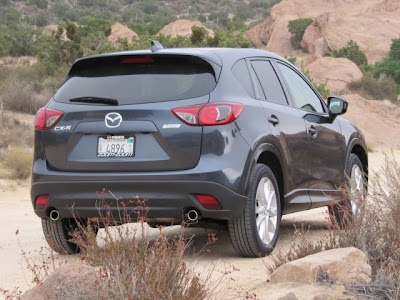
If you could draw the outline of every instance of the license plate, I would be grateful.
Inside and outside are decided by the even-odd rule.
[[[99,137],[98,141],[98,145],[97,156],[100,157],[130,157],[134,156],[134,137],[114,136],[109,136],[105,137]]]

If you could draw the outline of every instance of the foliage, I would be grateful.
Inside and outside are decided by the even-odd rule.
[[[205,44],[207,40],[208,34],[205,28],[204,27],[200,27],[193,25],[192,30],[192,35],[190,36],[190,40],[193,46],[199,46]]]
[[[329,56],[336,57],[343,57],[348,59],[352,61],[358,66],[367,65],[368,61],[366,55],[363,51],[361,51],[358,44],[352,40],[349,40],[346,47],[340,48],[339,50],[335,50],[328,54]]]
[[[312,19],[308,18],[301,18],[299,19],[291,20],[288,25],[288,29],[291,34],[291,38],[290,40],[292,45],[295,49],[299,49],[300,48],[300,44],[302,40],[304,33],[306,29],[313,21]]]
[[[379,78],[375,78],[370,72],[364,74],[363,78],[361,80],[352,82],[348,84],[348,88],[357,92],[363,96],[368,99],[375,100],[382,100],[387,99],[395,103],[397,102],[396,84],[393,79],[389,77],[384,73],[380,74]]]
[[[112,21],[100,18],[99,17],[87,16],[82,21],[82,25],[84,26],[78,26],[77,31],[81,37],[85,37],[92,33],[94,33],[101,32],[104,36],[108,36],[112,33],[111,32]]]
[[[173,240],[168,240],[160,228],[160,236],[154,240],[150,240],[145,231],[145,225],[143,219],[139,219],[139,229],[126,226],[112,227],[113,220],[106,221],[104,230],[105,234],[101,239],[105,246],[100,246],[93,231],[90,227],[80,227],[84,234],[72,233],[74,242],[82,249],[82,259],[88,263],[99,268],[100,274],[97,286],[88,284],[83,288],[87,290],[92,289],[104,298],[111,299],[189,299],[205,299],[209,293],[207,285],[196,274],[190,272],[184,260],[190,241],[186,241],[183,237]],[[67,288],[64,292],[68,295]]]
[[[270,8],[282,0],[253,0],[249,1],[233,0],[214,1],[196,0],[172,0],[167,2],[162,0],[141,1],[127,0],[108,1],[104,0],[81,0],[77,1],[57,0],[52,1],[44,0],[29,0],[19,1],[18,11],[14,9],[15,5],[10,0],[0,0],[2,7],[0,15],[0,24],[2,24],[2,15],[7,17],[7,24],[22,24],[24,20],[30,24],[41,26],[46,25],[41,15],[41,22],[34,22],[34,16],[44,12],[48,20],[48,24],[58,24],[63,17],[82,25],[87,16],[104,19],[108,21],[129,23],[134,21],[134,26],[146,30],[137,34],[155,34],[164,26],[173,20],[182,17],[192,20],[199,20],[212,29],[239,30],[245,30],[247,24],[265,19],[269,12]],[[24,16],[25,20],[20,16]]]
[[[400,38],[393,40],[390,48],[389,55],[381,61],[374,66],[370,68],[375,78],[377,78],[383,73],[392,78],[396,82],[397,86],[397,92],[400,93]]]
[[[31,153],[24,149],[18,147],[8,151],[2,164],[6,168],[10,170],[10,179],[26,179],[30,176],[32,163],[32,153]]]
[[[22,77],[26,74],[24,68],[20,68],[9,74],[2,83],[0,100],[3,104],[5,110],[9,110],[17,112],[22,112],[31,114],[35,114],[39,108],[44,106],[48,102],[49,92],[36,85],[32,80]],[[33,73],[28,73],[28,77]]]
[[[39,8],[44,9],[48,7],[48,0],[29,0],[30,4],[36,5]]]

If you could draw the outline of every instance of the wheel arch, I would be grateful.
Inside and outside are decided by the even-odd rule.
[[[280,195],[281,209],[283,212],[285,207],[284,198],[285,185],[284,177],[285,179],[284,172],[284,166],[282,157],[278,149],[274,145],[267,143],[259,145],[254,153],[251,165],[249,170],[250,172],[254,168],[256,164],[263,164],[269,167],[272,171],[276,177],[278,185]],[[249,181],[249,177],[247,177],[245,191],[247,195],[250,186]]]
[[[361,162],[363,166],[363,173],[364,171],[366,181],[368,182],[368,155],[366,149],[361,144],[356,141],[355,140],[351,147],[351,151],[349,153],[347,157],[347,162],[351,153],[357,155]]]

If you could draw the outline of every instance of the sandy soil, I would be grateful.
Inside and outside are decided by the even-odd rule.
[[[0,288],[11,290],[16,287],[23,292],[33,286],[32,281],[33,277],[22,254],[23,249],[26,253],[25,257],[40,264],[42,253],[49,254],[44,248],[48,246],[44,239],[39,218],[33,213],[29,192],[29,181],[17,182],[2,180],[0,184]],[[253,259],[238,257],[231,245],[228,234],[224,232],[216,232],[218,239],[216,243],[208,246],[212,253],[195,258],[189,258],[189,263],[195,262],[195,268],[205,274],[207,270],[214,269],[211,281],[223,280],[221,286],[225,288],[224,296],[231,299],[246,293],[256,293],[259,299],[277,299],[285,294],[284,285],[277,288],[270,287],[266,282],[268,274],[265,264],[270,261],[269,257]],[[328,223],[326,209],[322,208],[284,216],[282,221],[280,236],[275,251],[288,249],[294,232],[294,226],[300,227],[303,225],[310,229],[311,234],[316,237],[323,235],[326,231]],[[195,235],[194,247],[200,250],[207,242],[208,233],[202,229],[190,228],[184,232],[186,236]],[[373,174],[378,172],[384,160],[383,151],[370,153],[370,168]],[[310,289],[317,289],[322,287],[314,286],[309,287],[290,285],[291,289],[296,291],[296,295],[300,298],[307,299],[307,295]],[[75,256],[56,255],[56,264],[80,259]],[[180,226],[175,226],[166,230],[168,235],[172,236],[180,233]],[[158,235],[158,229],[148,228],[149,235]],[[394,150],[393,154],[400,162],[400,150]]]

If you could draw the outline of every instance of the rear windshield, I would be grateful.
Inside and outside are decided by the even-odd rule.
[[[155,56],[145,55],[143,56],[120,56],[93,58],[80,61],[74,64],[66,80],[54,96],[55,101],[69,103],[71,99],[86,97],[116,99],[119,105],[167,101],[193,98],[203,96],[211,92],[216,87],[216,77],[213,67],[206,61],[197,57],[189,56]]]

